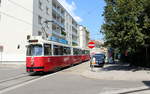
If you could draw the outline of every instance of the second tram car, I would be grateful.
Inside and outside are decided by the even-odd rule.
[[[35,40],[31,40],[27,41],[30,43],[27,46],[26,66],[26,71],[30,73],[31,72],[46,72],[55,70],[59,68],[61,68],[75,64],[85,61],[89,60],[90,59],[90,55],[88,50],[82,50],[79,48],[70,47],[70,46],[55,42],[49,41],[42,41],[34,39]]]

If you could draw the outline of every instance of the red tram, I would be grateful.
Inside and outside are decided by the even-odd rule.
[[[26,71],[30,73],[31,72],[46,72],[56,70],[57,68],[61,68],[75,64],[80,63],[84,61],[86,61],[90,59],[90,55],[88,50],[82,50],[78,48],[70,47],[67,45],[66,45],[59,43],[51,41],[42,41],[34,39],[35,40],[29,40],[29,44],[27,45],[27,49],[26,66]]]

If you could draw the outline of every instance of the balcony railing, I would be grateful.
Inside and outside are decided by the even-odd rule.
[[[53,41],[65,44],[68,44],[68,41],[64,39],[54,36],[52,36],[51,39]]]
[[[77,30],[77,26],[73,24],[72,23],[72,27],[76,30]]]
[[[63,33],[56,30],[53,30],[52,33],[53,34],[61,38],[66,38],[66,35],[65,34],[67,33],[63,34],[61,34]]]
[[[52,8],[54,12],[55,11],[58,15],[59,14],[63,19],[65,16],[64,12],[62,15],[62,12],[53,6]]]
[[[56,24],[63,28],[65,28],[65,25],[61,23],[54,18],[53,17],[54,24]]]

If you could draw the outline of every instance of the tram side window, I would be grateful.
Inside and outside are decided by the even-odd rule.
[[[73,48],[73,55],[76,55],[77,53],[77,52],[76,48]]]
[[[78,54],[81,55],[82,54],[82,50],[80,49],[78,49]]]
[[[75,55],[79,55],[81,53],[80,49],[74,48],[73,49],[73,54]]]
[[[82,54],[85,54],[85,50],[82,50]]]
[[[52,55],[51,46],[51,44],[44,44],[44,55]]]
[[[71,53],[71,48],[69,46],[67,49],[67,54],[70,55]]]
[[[70,55],[71,53],[71,49],[68,47],[64,47],[63,54],[64,55]]]
[[[63,51],[64,47],[62,46],[58,46],[60,47],[59,50],[59,55],[63,55],[64,49]]]
[[[86,49],[85,54],[89,54],[90,52],[91,51],[87,50]]]
[[[59,55],[59,49],[58,51],[59,47],[56,45],[54,45],[54,55]]]
[[[64,47],[63,51],[63,55],[68,55],[67,52],[67,47]]]
[[[54,55],[63,55],[63,46],[54,45]]]

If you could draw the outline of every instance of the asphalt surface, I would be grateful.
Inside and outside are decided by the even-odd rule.
[[[0,94],[149,94],[150,89],[149,88],[149,82],[148,78],[147,80],[140,81],[142,80],[132,80],[128,79],[124,80],[119,80],[119,78],[114,80],[115,79],[108,78],[102,79],[104,75],[106,78],[106,72],[105,74],[101,74],[105,70],[101,69],[98,69],[98,71],[91,71],[89,67],[89,63],[87,62],[85,63],[83,63],[70,68],[68,68],[58,72],[49,74],[44,76],[41,78],[34,81],[31,81],[27,83],[22,83],[22,84],[8,89],[2,92],[0,92]],[[10,67],[6,66],[8,67],[0,67],[0,75],[4,75],[2,76],[0,76],[0,79],[3,80],[12,76],[20,74],[25,73],[25,68],[24,66],[18,67]],[[115,73],[114,76],[120,75]],[[127,74],[123,76],[125,77],[128,75]],[[1,88],[3,86],[1,85],[0,85]],[[106,65],[105,68],[107,67]],[[95,77],[90,77],[93,76]],[[97,78],[100,77],[99,79]],[[92,76],[91,74],[92,72]]]
[[[25,64],[17,65],[19,64],[0,64],[0,81],[3,80],[16,76],[23,74],[26,74],[26,69],[25,71],[26,67],[25,69]]]

